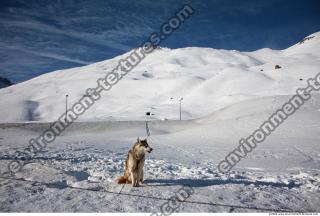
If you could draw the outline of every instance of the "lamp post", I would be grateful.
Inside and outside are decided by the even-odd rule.
[[[181,109],[183,97],[180,97],[179,102],[179,119],[182,120],[182,112],[181,114],[182,107]],[[174,99],[174,97],[172,97],[169,99],[173,101]]]
[[[70,95],[66,94],[65,97],[66,97],[65,106],[65,122],[67,122],[67,116],[68,102],[68,96]]]
[[[180,104],[180,121],[182,119],[181,114],[181,106],[183,98],[182,96],[179,100]]]

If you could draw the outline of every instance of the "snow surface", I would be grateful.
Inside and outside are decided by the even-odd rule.
[[[16,180],[8,179],[0,180],[0,211],[57,212],[158,212],[165,201],[157,198],[169,198],[185,184],[191,185],[196,192],[175,211],[183,212],[254,212],[279,210],[305,212],[319,212],[320,193],[320,94],[315,92],[307,103],[284,123],[229,173],[224,174],[217,171],[217,165],[224,156],[238,145],[238,140],[249,135],[276,110],[293,95],[298,87],[305,87],[307,79],[315,76],[320,67],[320,33],[315,33],[313,38],[283,50],[262,49],[252,52],[229,51],[195,47],[179,49],[163,48],[155,51],[123,79],[83,116],[27,165],[22,172],[16,174]],[[27,146],[28,139],[37,136],[64,112],[64,94],[70,94],[70,105],[82,96],[86,88],[95,86],[96,79],[111,71],[119,59],[126,55],[87,66],[49,73],[19,84],[0,90],[0,150],[0,173],[5,172],[10,161],[24,156],[21,150]],[[146,160],[144,186],[137,188],[115,184],[115,180],[123,171],[123,162],[129,149],[138,137],[146,137],[144,118],[145,111],[154,112],[150,124],[150,146],[155,149]],[[184,96],[182,107],[183,121],[179,121],[179,96]],[[282,69],[275,69],[275,65],[280,65]]]

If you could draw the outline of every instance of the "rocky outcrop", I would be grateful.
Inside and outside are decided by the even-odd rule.
[[[4,88],[12,85],[14,84],[8,79],[0,76],[0,88]]]

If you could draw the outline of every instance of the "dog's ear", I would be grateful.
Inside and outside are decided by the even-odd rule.
[[[140,140],[138,136],[137,141],[139,144],[140,142]]]

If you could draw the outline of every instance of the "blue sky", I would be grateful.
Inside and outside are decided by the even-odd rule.
[[[169,0],[165,1],[93,0],[61,0],[57,1],[41,0],[18,1],[14,0],[0,0],[0,62],[1,66],[0,76],[6,77],[15,82],[20,82],[50,71],[83,65],[111,58],[128,51],[137,46],[148,37],[150,33],[157,31],[163,22],[173,15],[176,10],[186,3],[190,4],[195,10],[195,14],[177,31],[161,44],[166,47],[175,48],[193,46],[223,49],[233,49],[243,51],[250,51],[266,47],[274,49],[283,49],[296,43],[304,37],[320,30],[320,0],[245,0],[178,1]]]

